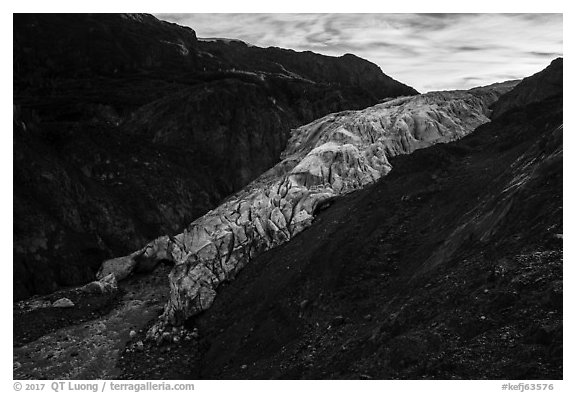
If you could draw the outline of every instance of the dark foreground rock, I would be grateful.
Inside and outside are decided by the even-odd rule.
[[[167,295],[166,279],[170,266],[158,265],[155,270],[146,274],[138,274],[122,282],[116,292],[91,293],[79,288],[23,301],[18,303],[21,307],[14,311],[14,350],[14,379],[116,379],[121,377],[122,371],[119,367],[123,352],[132,346],[139,335],[144,335],[150,324],[154,322],[160,314]],[[76,303],[74,307],[61,309],[48,306],[52,297],[66,295]],[[154,378],[151,374],[141,375],[142,379]]]
[[[108,314],[116,306],[121,293],[117,292],[105,293],[88,293],[78,288],[61,290],[49,295],[33,297],[24,301],[15,303],[13,311],[13,345],[17,347],[36,340],[43,336],[65,327],[78,324]]]

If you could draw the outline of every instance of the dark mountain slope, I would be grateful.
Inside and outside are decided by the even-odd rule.
[[[287,76],[322,82],[356,86],[372,92],[379,99],[389,96],[410,95],[417,94],[416,90],[396,81],[388,76],[380,72],[376,65],[351,54],[347,54],[340,57],[333,57],[321,55],[309,51],[301,52],[274,47],[264,48],[249,45],[237,40],[207,39],[199,39],[198,45],[199,49],[207,52],[223,60],[222,67],[240,64],[248,71],[253,70],[260,70]]]
[[[56,78],[69,79],[73,77],[122,74],[126,72],[174,69],[182,71],[200,66],[195,56],[185,56],[186,52],[194,51],[197,45],[197,37],[192,29],[156,19],[154,16],[145,14],[14,14],[14,60],[15,82],[36,85],[40,83],[50,84]]]
[[[204,47],[191,29],[160,21],[150,15],[90,14],[16,14],[14,21],[14,295],[17,299],[90,280],[102,260],[139,248],[158,234],[174,233],[277,162],[292,128],[334,111],[362,108],[377,103],[379,98],[416,93],[413,89],[387,77],[375,65],[360,59],[338,58],[270,49],[253,49],[264,59],[255,66],[251,61],[253,54],[229,58],[216,52],[227,53],[229,44],[223,42]],[[308,58],[310,69],[320,70],[299,76],[292,56]],[[245,46],[234,53],[254,50]]]
[[[229,285],[222,287],[212,307],[193,322],[201,331],[201,365],[179,377],[209,378],[447,378],[562,379],[562,91],[560,87],[546,98],[505,112],[460,141],[432,147],[390,160],[395,169],[375,185],[336,200],[307,230],[288,243],[257,257]],[[176,353],[194,353],[196,348],[181,344]],[[175,353],[169,361],[181,366]],[[543,73],[559,72],[553,65]]]
[[[563,58],[557,58],[544,70],[522,80],[517,88],[503,96],[493,108],[493,116],[497,117],[509,110],[527,105],[527,104],[540,101],[546,98],[554,96],[563,88]]]

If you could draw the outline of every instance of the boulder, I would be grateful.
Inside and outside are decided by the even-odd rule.
[[[105,261],[100,268],[97,274],[97,279],[102,279],[107,276],[111,274],[115,275],[115,279],[119,281],[124,279],[131,275],[136,267],[137,264],[136,257],[144,253],[146,249],[143,249],[124,257],[115,258],[110,260]]]
[[[118,286],[115,274],[111,273],[106,276],[96,281],[91,282],[80,288],[84,293],[96,294],[112,294],[118,290]]]
[[[66,298],[62,298],[57,300],[52,303],[52,307],[59,308],[70,308],[75,306],[75,305],[70,299]]]

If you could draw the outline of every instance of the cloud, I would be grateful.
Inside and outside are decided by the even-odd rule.
[[[413,86],[420,91],[447,89],[462,89],[502,81],[503,74],[517,80],[544,68],[549,62],[563,53],[562,14],[158,14],[157,18],[192,27],[199,37],[211,37],[234,38],[262,47],[274,46],[298,50],[309,50],[328,55],[340,56],[346,53],[352,53],[379,65],[385,73],[396,79]]]
[[[543,58],[557,57],[562,56],[562,54],[558,52],[540,52],[532,51],[528,53],[530,54],[529,55],[537,57],[545,57]]]
[[[491,48],[488,46],[469,46],[463,45],[465,46],[457,46],[453,48],[456,51],[481,51],[486,50]]]

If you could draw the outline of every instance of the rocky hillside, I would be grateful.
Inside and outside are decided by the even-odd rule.
[[[174,234],[277,163],[289,137],[290,130],[332,112],[368,107],[387,97],[416,94],[415,90],[386,76],[376,65],[349,55],[338,58],[271,48],[264,49],[226,41],[200,42],[192,29],[165,22],[149,15],[115,14],[16,14],[14,18],[14,293],[16,299],[92,280],[102,260],[138,249],[161,234]]]
[[[541,101],[547,98],[556,96],[563,87],[563,58],[557,58],[550,64],[548,68],[522,80],[517,88],[504,95],[494,106],[494,112],[493,116],[497,117],[506,112],[512,109],[522,107],[532,103]]]
[[[339,58],[321,55],[308,51],[302,52],[274,47],[262,48],[250,45],[238,40],[206,39],[201,39],[198,44],[200,49],[223,60],[220,67],[229,69],[235,65],[242,64],[243,68],[237,70],[251,71],[256,70],[282,75],[289,78],[298,78],[304,80],[318,81],[340,85],[348,85],[357,86],[372,92],[376,97],[381,98],[416,94],[417,91],[402,84],[382,73],[376,65],[358,57],[352,54],[347,54]]]

